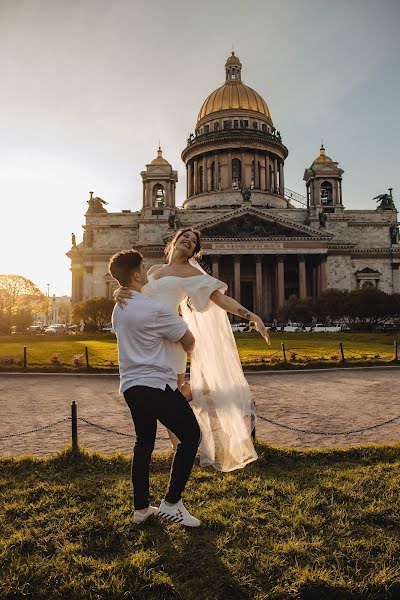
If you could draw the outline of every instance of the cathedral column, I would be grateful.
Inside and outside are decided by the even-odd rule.
[[[327,286],[327,277],[326,260],[327,258],[325,254],[321,255],[320,259],[319,274],[319,295],[326,290]]]
[[[216,278],[217,280],[219,277],[219,256],[217,255],[212,255],[212,277]]]
[[[340,178],[339,183],[339,199],[340,205],[343,205],[342,192],[342,182]]]
[[[146,192],[145,194],[146,188],[144,184],[143,187],[143,196],[142,203],[143,209],[146,205]]]
[[[232,188],[232,154],[230,151],[227,156],[228,156],[228,177],[227,188],[230,189]]]
[[[283,197],[284,193],[284,182],[283,165],[283,161],[280,161],[279,166],[279,173],[280,189],[280,193]]]
[[[245,187],[246,186],[245,177],[245,154],[242,150],[241,155],[241,187]]]
[[[207,192],[209,191],[208,180],[207,163],[207,159],[206,156],[203,156],[203,165],[202,163],[203,169],[203,192]]]
[[[254,188],[256,189],[260,189],[259,166],[258,165],[258,158],[257,154],[254,154]]]
[[[256,301],[255,303],[256,307],[255,311],[257,315],[259,315],[264,321],[265,315],[264,316],[263,298],[263,292],[262,269],[263,264],[262,259],[263,259],[262,255],[256,255]]]
[[[235,255],[234,258],[234,298],[237,302],[241,303],[241,270],[240,255]]]
[[[193,164],[193,189],[194,195],[198,193],[198,170],[197,159],[194,159]]]
[[[317,299],[318,291],[318,265],[313,264],[315,265],[312,265],[312,296],[315,301]]]
[[[219,182],[220,178],[219,165],[219,155],[216,153],[214,157],[214,190],[219,190]]]
[[[187,168],[187,196],[188,198],[192,196],[192,164],[193,163],[189,162]]]
[[[299,284],[299,299],[303,301],[306,297],[306,274],[305,255],[298,255],[298,262]]]
[[[266,191],[270,191],[271,182],[270,181],[270,168],[269,170],[270,164],[269,159],[269,155],[267,152],[265,159],[265,171]]]
[[[73,305],[82,300],[83,298],[83,267],[79,266],[71,266],[72,276],[72,296],[71,300]]]
[[[284,304],[285,299],[284,276],[284,255],[277,255],[276,257],[277,263],[276,261],[277,279],[277,310]]]
[[[274,158],[274,187],[273,191],[276,192],[278,191],[278,163],[277,158]]]

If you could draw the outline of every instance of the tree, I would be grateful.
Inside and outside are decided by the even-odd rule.
[[[17,330],[25,331],[28,326],[32,323],[33,314],[48,312],[49,306],[49,300],[45,294],[30,280],[22,276],[14,274],[0,274],[0,333],[9,333],[12,325],[16,325]],[[24,330],[25,323],[27,324]]]
[[[72,318],[74,322],[78,324],[82,320],[90,327],[101,330],[106,323],[110,322],[112,313],[114,306],[114,301],[108,298],[102,297],[91,297],[78,303],[72,308]]]
[[[376,288],[367,288],[352,291],[348,295],[346,312],[349,323],[361,329],[373,329],[378,325],[385,323],[388,319],[396,315],[398,308],[396,298]]]
[[[342,290],[331,288],[324,291],[319,297],[316,303],[316,315],[319,321],[324,323],[328,321],[336,321],[345,317],[347,312],[348,305],[347,305],[349,293],[347,290]]]
[[[304,324],[306,323],[310,323],[316,311],[315,305],[312,299],[310,298],[303,300],[298,299],[296,295],[292,295],[278,311],[278,320],[285,322],[290,321]]]

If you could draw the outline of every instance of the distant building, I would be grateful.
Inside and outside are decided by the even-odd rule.
[[[267,104],[257,92],[242,82],[242,64],[233,51],[225,63],[226,80],[223,85],[210,94],[201,106],[194,133],[189,136],[182,158],[186,166],[186,197],[181,208],[176,208],[175,189],[178,176],[159,148],[156,156],[141,173],[143,188],[142,208],[138,211],[107,212],[104,201],[91,195],[85,221],[83,241],[77,245],[74,238],[72,247],[67,254],[71,260],[72,282],[72,303],[93,295],[110,296],[116,284],[108,272],[109,257],[117,251],[133,246],[142,250],[148,267],[163,260],[164,244],[179,226],[192,226],[201,231],[205,268],[228,284],[228,293],[266,319],[271,319],[284,301],[294,294],[301,298],[316,297],[328,287],[349,290],[373,285],[387,292],[400,292],[400,252],[397,217],[391,195],[372,210],[345,210],[342,191],[342,169],[327,155],[323,146],[304,174],[306,197],[284,188],[284,162],[289,154],[272,120]]]

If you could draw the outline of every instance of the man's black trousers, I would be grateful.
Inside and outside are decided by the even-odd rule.
[[[132,464],[132,477],[135,509],[146,509],[149,504],[149,476],[151,456],[154,448],[158,420],[175,434],[179,441],[172,465],[168,489],[164,499],[168,502],[175,503],[179,501],[191,472],[200,440],[200,428],[190,405],[178,389],[174,391],[167,385],[165,390],[143,386],[133,386],[124,392],[125,399],[130,409],[136,433],[136,442],[134,448]]]

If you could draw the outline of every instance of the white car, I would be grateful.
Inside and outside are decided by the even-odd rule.
[[[43,331],[46,333],[57,334],[64,333],[66,328],[65,325],[61,324],[56,324],[48,327]]]
[[[232,332],[235,333],[243,333],[248,331],[248,327],[247,325],[235,324],[231,324]]]
[[[334,333],[339,332],[341,331],[341,327],[332,325],[333,326],[327,326],[323,324],[317,324],[313,327],[312,331],[315,333],[321,332],[326,333]]]
[[[286,325],[282,328],[283,333],[284,332],[298,332],[302,331],[303,328],[301,324],[297,323],[291,323]]]

